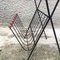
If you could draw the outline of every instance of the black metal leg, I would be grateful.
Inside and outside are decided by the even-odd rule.
[[[50,20],[52,27],[55,38],[57,45],[59,53],[60,53],[60,49],[57,37],[55,30],[52,19]]]
[[[52,27],[55,38],[57,45],[59,52],[60,54],[60,49],[57,37],[55,30],[52,19],[52,17],[50,17],[50,13],[49,8],[48,1],[46,0],[46,4],[48,13],[50,20]]]

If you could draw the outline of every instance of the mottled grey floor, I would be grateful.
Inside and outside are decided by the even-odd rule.
[[[28,55],[29,57],[29,52],[24,51],[20,46],[21,45],[15,44],[17,45],[13,44],[9,45],[6,44],[4,48],[3,46],[0,52],[0,60],[27,60]],[[30,60],[60,60],[60,57],[58,51],[54,48],[49,47],[51,46],[45,45],[39,45],[39,47],[36,47],[36,48],[33,53],[31,57],[30,56]]]

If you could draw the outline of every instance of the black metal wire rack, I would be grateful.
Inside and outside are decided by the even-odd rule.
[[[59,45],[56,34],[55,29],[54,27],[52,18],[55,11],[57,7],[60,0],[57,0],[57,1],[51,14],[50,15],[49,3],[48,5],[48,0],[45,0],[46,4],[47,10],[48,15],[43,12],[44,11],[39,10],[39,7],[42,1],[43,0],[40,0],[38,6],[37,5],[36,0],[34,0],[35,5],[36,9],[34,14],[32,18],[28,28],[27,29],[24,27],[22,22],[18,15],[19,14],[16,14],[11,22],[10,21],[9,27],[13,33],[19,43],[25,51],[30,51],[30,53],[27,60],[29,60],[31,55],[32,55],[33,52],[38,42],[41,37],[42,34],[44,33],[46,40],[47,38],[47,36],[45,31],[44,31],[49,21],[51,22],[51,24],[55,38],[57,45],[59,53],[60,53],[60,49]],[[37,19],[36,17],[37,15]]]

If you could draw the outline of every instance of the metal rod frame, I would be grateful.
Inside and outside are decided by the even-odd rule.
[[[57,1],[51,14],[50,16],[50,11],[48,1],[49,0],[45,0],[47,9],[48,15],[47,14],[48,18],[45,22],[42,29],[38,35],[36,40],[37,40],[33,47],[33,48],[30,53],[27,59],[28,60],[29,60],[36,46],[38,42],[41,37],[41,36],[43,33],[49,21],[51,22],[51,24],[53,31],[54,35],[57,45],[59,53],[60,53],[60,49],[59,45],[56,34],[54,26],[52,19],[54,13],[57,7],[59,2],[60,2],[60,0],[57,0]],[[36,0],[34,0],[35,5],[37,5]],[[37,11],[36,9],[37,12],[38,8],[37,6],[36,6]],[[37,13],[35,11],[34,15]],[[45,12],[44,14],[46,15]],[[40,11],[40,10],[39,9],[39,11]],[[33,16],[33,17],[34,17],[35,16]]]
[[[32,46],[32,49],[28,57],[27,60],[29,60],[39,40],[41,38],[41,35],[44,33],[45,37],[47,39],[47,36],[46,36],[45,29],[49,21],[51,22],[51,25],[53,30],[54,36],[55,37],[56,43],[57,44],[57,47],[60,54],[60,47],[59,47],[59,43],[58,42],[57,36],[55,31],[54,24],[53,24],[53,20],[52,20],[53,15],[58,5],[59,2],[60,2],[60,0],[57,0],[56,4],[55,4],[54,8],[51,14],[50,14],[50,9],[49,8],[48,0],[45,0],[46,3],[46,7],[47,7],[47,13],[48,13],[48,15],[43,12],[41,10],[39,10],[39,7],[42,1],[42,0],[40,0],[38,6],[37,6],[37,3],[36,0],[34,0],[35,5],[36,9],[34,14],[27,30],[27,28],[26,35],[25,36],[26,36],[30,28],[31,30],[32,37],[34,42],[34,45]],[[38,13],[39,20],[41,24],[42,27],[41,30],[39,31],[39,34],[37,35],[36,41],[34,41],[34,33],[33,33],[32,27],[31,25],[37,12]],[[15,25],[16,23],[15,21],[14,24],[12,25],[12,28],[10,28],[12,32],[14,34],[17,40],[24,50],[27,50],[23,48],[22,44],[20,42],[18,38],[21,38],[19,37],[20,32],[19,29],[17,28],[17,25]],[[47,17],[45,20],[44,24],[42,22],[41,18],[42,18],[39,13],[41,12],[43,15]],[[16,32],[17,36],[15,35],[14,31]],[[28,40],[27,40],[27,45],[28,45]],[[39,26],[38,30],[41,27]],[[12,28],[15,30],[13,31]],[[27,51],[29,50],[29,47]],[[44,20],[44,19],[43,19]],[[13,25],[14,25],[14,26]],[[15,27],[14,27],[15,26]],[[37,32],[38,32],[38,31]],[[18,36],[18,37],[17,37]],[[27,46],[28,47],[28,46]]]
[[[42,0],[40,0],[38,6],[37,5],[35,0],[34,1],[36,9],[33,16],[28,28],[26,32],[26,35],[24,36],[26,36],[29,29],[34,18],[37,12],[42,26],[43,29],[43,25],[42,22],[40,18],[40,16],[38,10],[40,9],[38,9],[40,5]],[[45,39],[46,38],[47,40],[47,36],[44,30]]]

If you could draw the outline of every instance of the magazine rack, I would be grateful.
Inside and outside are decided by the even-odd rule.
[[[47,38],[45,31],[44,31],[49,21],[51,22],[51,24],[55,38],[57,45],[59,53],[60,53],[59,43],[58,42],[55,30],[53,23],[53,22],[52,18],[55,11],[57,7],[60,0],[57,0],[57,1],[51,14],[50,15],[49,3],[48,5],[48,0],[45,0],[46,4],[47,10],[48,15],[43,12],[44,11],[39,10],[39,7],[42,1],[43,0],[40,0],[38,6],[37,5],[36,0],[34,0],[35,5],[36,9],[36,10],[33,16],[28,28],[27,29],[24,27],[22,22],[18,15],[19,14],[16,14],[11,22],[10,21],[9,27],[13,33],[19,43],[25,51],[30,51],[30,53],[27,60],[29,60],[36,46],[39,41],[39,40],[41,37],[43,33],[44,33],[46,40]],[[39,19],[35,19],[35,18],[37,14],[37,18]],[[42,16],[43,16],[43,17],[42,18]]]

